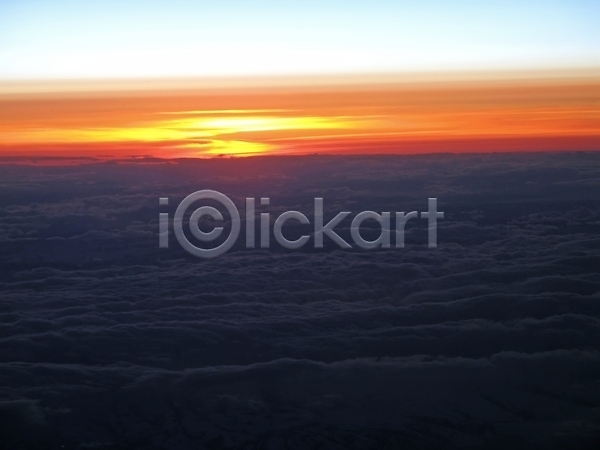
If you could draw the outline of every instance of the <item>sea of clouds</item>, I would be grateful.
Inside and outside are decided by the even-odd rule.
[[[558,154],[439,155],[394,157],[298,157],[162,161],[158,160],[84,161],[64,167],[48,161],[3,160],[0,174],[0,448],[13,449],[201,449],[596,448],[600,438],[600,153]],[[438,249],[427,248],[427,220],[417,220],[408,227],[405,249],[342,250],[326,238],[325,249],[245,249],[243,239],[226,254],[207,261],[184,253],[172,235],[169,249],[158,249],[158,213],[168,211],[172,216],[179,200],[198,189],[215,189],[228,195],[243,211],[244,197],[270,197],[271,219],[284,210],[297,209],[311,218],[314,197],[324,197],[326,221],[340,211],[426,211],[428,197],[436,197],[445,217],[438,225]],[[159,196],[170,198],[169,208],[158,206]],[[377,228],[364,228],[364,236],[377,236]],[[349,219],[337,228],[348,237]],[[285,233],[301,233],[292,224]]]

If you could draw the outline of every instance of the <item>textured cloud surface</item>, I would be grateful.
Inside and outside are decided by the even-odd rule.
[[[63,166],[29,166],[6,160],[0,168],[0,448],[204,449],[407,448],[594,448],[600,441],[600,155],[583,153],[463,156],[258,158],[250,160],[189,160],[167,163],[155,160]],[[426,219],[407,227],[406,248],[373,251],[341,250],[326,238],[325,249],[313,250],[312,239],[302,250],[288,251],[273,243],[271,250],[245,249],[243,239],[227,254],[208,261],[185,254],[172,236],[170,249],[158,249],[158,212],[173,213],[179,201],[197,189],[216,189],[230,196],[242,211],[244,197],[271,197],[270,216],[294,208],[312,218],[313,197],[324,197],[326,221],[340,211],[425,211],[428,197],[437,197],[445,218],[439,224],[437,249],[427,248]],[[349,240],[349,219],[337,228]],[[158,206],[160,195],[171,198],[168,208]],[[364,236],[378,234],[366,226]],[[285,233],[301,233],[293,226]]]

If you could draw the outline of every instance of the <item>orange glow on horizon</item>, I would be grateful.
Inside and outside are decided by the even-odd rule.
[[[26,93],[0,96],[0,156],[86,156],[121,157],[145,155],[163,158],[322,153],[399,153],[540,150],[600,150],[600,78],[592,77],[587,79],[569,79],[463,82],[397,83],[261,88],[254,86],[234,89],[150,91],[132,94],[124,92],[100,95],[82,92],[50,95]]]

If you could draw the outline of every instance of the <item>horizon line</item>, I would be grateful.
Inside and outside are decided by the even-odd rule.
[[[134,94],[151,92],[202,91],[218,88],[235,90],[240,89],[278,90],[292,87],[314,89],[323,88],[332,89],[359,86],[385,87],[403,85],[449,85],[467,83],[485,84],[502,82],[511,83],[519,83],[567,80],[572,81],[591,81],[600,79],[600,66],[582,66],[578,67],[516,68],[458,70],[400,71],[378,72],[346,72],[306,74],[195,76],[160,77],[68,78],[56,78],[0,79],[0,96],[58,94]]]

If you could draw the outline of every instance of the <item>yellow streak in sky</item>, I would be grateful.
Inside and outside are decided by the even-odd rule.
[[[177,148],[197,148],[200,152],[208,154],[248,154],[265,153],[272,149],[273,145],[230,138],[234,134],[290,130],[296,131],[311,130],[352,129],[358,122],[339,117],[320,117],[310,116],[306,117],[240,116],[235,114],[228,116],[219,115],[214,117],[196,116],[151,122],[136,126],[104,128],[33,128],[16,131],[7,130],[1,139],[6,143],[61,143],[156,142]],[[224,139],[216,139],[222,135]],[[245,112],[240,110],[235,113]],[[205,139],[210,139],[208,144]]]
[[[244,132],[291,130],[304,130],[348,128],[351,124],[347,121],[343,121],[335,117],[291,117],[253,116],[251,117],[235,117],[197,118],[188,118],[164,122],[159,126],[177,130],[181,130],[183,134],[189,129],[195,136],[199,130],[200,133],[210,133],[210,135],[229,134]]]

